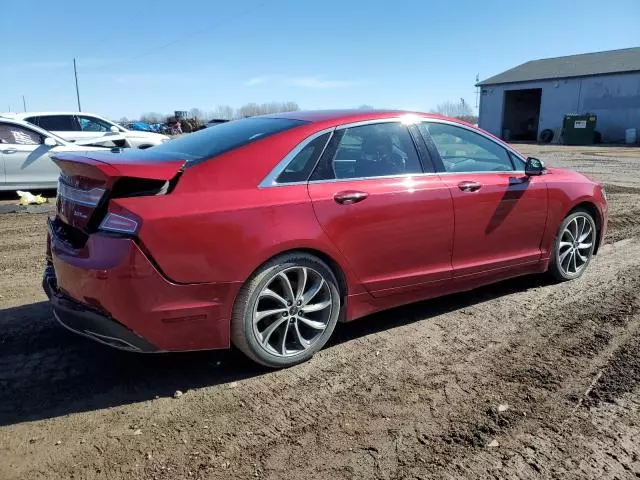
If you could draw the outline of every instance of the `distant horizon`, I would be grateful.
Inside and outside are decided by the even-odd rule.
[[[475,83],[531,60],[628,48],[640,45],[636,17],[618,15],[619,11],[636,9],[636,0],[621,0],[616,10],[587,8],[576,0],[565,2],[561,11],[552,0],[540,0],[535,9],[501,0],[485,5],[464,0],[430,4],[417,0],[391,5],[385,0],[348,3],[326,0],[320,10],[307,3],[284,0],[239,0],[231,4],[193,0],[185,10],[170,2],[112,0],[109,7],[124,13],[115,24],[100,7],[76,0],[67,1],[63,10],[47,0],[34,0],[33,7],[38,14],[29,19],[28,36],[21,22],[10,22],[4,27],[9,43],[0,66],[0,111],[23,112],[23,94],[28,111],[78,110],[72,63],[76,57],[82,110],[118,120],[123,117],[135,119],[152,112],[165,114],[197,108],[209,113],[226,104],[235,110],[249,103],[296,102],[302,110],[352,108],[365,104],[382,109],[429,111],[444,102],[459,102],[461,98],[477,112]],[[12,3],[2,7],[5,18],[19,18],[25,7]],[[584,33],[601,31],[604,24],[609,28],[605,36]],[[544,25],[544,30],[523,28],[522,19],[530,26]]]

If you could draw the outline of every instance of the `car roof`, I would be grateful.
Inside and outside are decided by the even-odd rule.
[[[346,109],[344,110],[323,110],[301,111],[277,113],[265,115],[264,117],[277,118],[285,118],[315,123],[333,122],[340,123],[348,123],[389,118],[395,118],[406,115],[416,115],[425,118],[442,119],[464,124],[465,122],[452,118],[439,115],[412,111],[400,110],[364,109]]]

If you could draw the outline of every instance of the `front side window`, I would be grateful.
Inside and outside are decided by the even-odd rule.
[[[329,165],[324,166],[319,172],[319,177],[313,179],[345,179],[368,178],[422,173],[422,167],[413,141],[407,127],[397,122],[381,123],[352,127],[336,132],[340,135]]]
[[[0,144],[23,145],[39,145],[43,143],[43,136],[33,131],[11,123],[0,123]]]
[[[112,125],[100,119],[94,117],[86,116],[77,116],[80,128],[83,132],[109,132]]]
[[[514,170],[508,151],[503,147],[482,135],[465,128],[453,125],[433,122],[423,122],[420,127],[424,128],[433,141],[443,162],[445,171],[451,173],[505,171],[510,171]]]
[[[77,131],[78,129],[73,115],[50,115],[46,116],[42,116],[38,117],[37,124],[42,128],[46,130],[53,131]]]

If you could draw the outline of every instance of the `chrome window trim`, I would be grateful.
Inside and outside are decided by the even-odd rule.
[[[332,183],[339,182],[358,181],[399,178],[400,179],[411,177],[441,176],[456,175],[462,175],[471,174],[475,175],[494,174],[524,174],[524,171],[480,171],[476,172],[430,172],[406,174],[394,175],[389,175],[373,177],[365,177],[349,178],[337,179],[313,180],[306,182],[299,182],[302,184],[311,184]]]
[[[491,174],[524,174],[524,168],[526,161],[521,154],[506,144],[499,143],[493,137],[479,129],[453,121],[442,119],[426,117],[418,114],[408,114],[402,116],[353,122],[330,127],[317,132],[306,138],[285,156],[263,180],[259,185],[260,188],[341,182],[399,178],[430,176],[463,175],[470,174],[478,175]],[[395,122],[404,124],[408,117],[412,120],[407,124],[416,124],[425,122],[446,124],[466,129],[483,137],[506,150],[522,161],[522,169],[507,171],[480,171],[458,172],[429,172],[371,177],[314,180],[297,182],[279,183],[274,180],[283,172],[286,167],[306,145],[320,136],[329,132],[333,133],[337,131],[366,125]],[[331,139],[330,136],[320,156],[321,158]]]
[[[336,128],[337,127],[330,127],[314,133],[306,138],[295,147],[281,160],[278,163],[257,187],[264,188],[282,186],[288,186],[305,184],[309,183],[307,181],[279,183],[276,180],[278,177],[298,154],[310,143],[319,137],[327,133],[331,133],[319,157],[320,158],[327,147]]]
[[[375,124],[388,123],[403,123],[403,116],[397,117],[377,119],[361,121],[344,124],[339,125],[334,128],[337,130],[341,130],[363,126]]]
[[[348,178],[332,179],[312,180],[306,183],[311,184],[334,183],[342,182],[359,181],[373,180],[384,179],[402,179],[406,178],[415,177],[432,176],[437,174],[430,173],[414,173],[410,174],[388,175],[372,177],[364,177]]]

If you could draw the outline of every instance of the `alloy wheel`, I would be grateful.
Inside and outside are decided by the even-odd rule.
[[[296,355],[310,348],[319,340],[329,323],[334,303],[333,294],[327,282],[320,273],[310,267],[296,266],[278,272],[270,278],[260,292],[253,311],[253,328],[255,337],[261,347],[270,354],[283,357]]]
[[[561,235],[557,253],[558,257],[558,265],[564,274],[570,277],[578,275],[588,262],[592,254],[595,236],[595,230],[590,219],[583,215],[577,215],[566,226]]]

